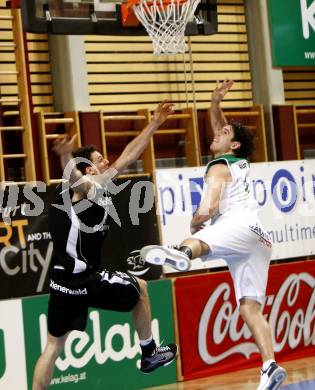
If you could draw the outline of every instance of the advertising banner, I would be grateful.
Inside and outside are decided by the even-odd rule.
[[[248,368],[261,365],[261,360],[257,347],[252,338],[249,330],[240,317],[235,300],[231,277],[227,271],[219,273],[193,277],[177,278],[175,284],[183,374],[186,380]],[[315,355],[315,260],[295,263],[271,266],[266,297],[263,307],[263,311],[270,323],[276,356],[279,361],[296,359]]]
[[[49,230],[48,214],[50,205],[54,204],[56,185],[48,186],[37,181],[36,185],[30,182],[24,186],[9,185],[0,191],[0,274],[1,281],[0,292],[0,299],[4,299],[48,293],[48,273],[53,251],[53,244]],[[103,265],[110,270],[128,271],[146,280],[158,279],[162,271],[160,266],[144,264],[139,254],[141,247],[150,244],[155,244],[159,242],[153,193],[153,185],[149,178],[145,176],[131,179],[119,179],[115,182],[117,187],[122,185],[122,190],[113,196],[113,203],[119,219],[119,223],[112,221],[109,232],[105,240],[102,250]],[[57,225],[60,221],[54,221]],[[146,196],[147,202],[143,201]]]
[[[249,183],[250,190],[257,202],[260,209],[259,214],[261,221],[270,235],[273,245],[272,259],[282,259],[306,256],[314,254],[315,242],[315,160],[301,160],[299,161],[289,161],[266,163],[255,163],[251,164]],[[189,226],[193,214],[200,202],[204,182],[203,178],[205,171],[205,167],[198,168],[160,169],[156,171],[157,190],[162,237],[162,244],[167,245],[178,244],[184,239],[190,236]],[[193,261],[193,268],[215,267],[226,264],[221,260],[213,260],[209,262]]]
[[[25,348],[23,328],[23,320],[21,300],[9,300],[7,301],[0,301],[0,384],[0,389],[7,390],[14,389],[27,390],[26,371],[26,363]]]
[[[172,364],[147,376],[138,370],[141,356],[138,336],[133,327],[131,313],[121,313],[91,309],[89,312],[86,332],[72,331],[66,342],[64,353],[58,358],[53,378],[51,382],[51,389],[70,390],[104,389],[109,390],[129,390],[150,387],[176,382],[176,363]],[[31,389],[31,383],[35,363],[45,345],[47,332],[47,308],[48,296],[22,299],[23,309],[25,344],[25,351],[27,366],[28,389]],[[174,330],[172,300],[172,291],[171,280],[149,282],[149,293],[152,311],[152,325],[153,335],[157,343],[174,341]]]
[[[315,48],[314,44],[315,38],[315,0],[269,0],[269,15],[272,43],[273,65],[278,66],[315,66]]]
[[[1,190],[0,207],[0,276],[1,280],[0,295],[0,299],[33,295],[42,293],[47,291],[48,287],[47,276],[52,255],[53,246],[50,233],[48,227],[48,205],[51,204],[54,187],[48,187],[43,183],[37,187],[30,183],[24,186],[11,185]]]
[[[130,313],[121,313],[91,309],[89,313],[86,332],[72,331],[66,342],[64,351],[57,360],[53,377],[49,388],[59,390],[94,390],[98,389],[115,390],[129,390],[152,387],[176,382],[176,362],[149,375],[144,374],[138,370],[141,356],[138,336],[135,331]],[[47,313],[48,295],[12,300],[0,301],[0,312],[5,314],[0,316],[0,389],[7,390],[30,390],[32,386],[33,373],[35,364],[45,345],[47,337]],[[172,289],[171,280],[148,282],[152,313],[152,332],[157,343],[168,343],[174,341],[174,334]]]

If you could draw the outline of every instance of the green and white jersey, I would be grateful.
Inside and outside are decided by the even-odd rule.
[[[212,165],[220,163],[226,164],[230,170],[232,181],[227,183],[223,188],[220,199],[219,208],[219,215],[224,215],[228,213],[233,213],[239,211],[250,211],[252,212],[258,210],[258,204],[250,192],[249,179],[249,162],[243,158],[238,158],[230,153],[216,158],[208,163],[205,176]]]

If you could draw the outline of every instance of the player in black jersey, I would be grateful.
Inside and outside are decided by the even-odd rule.
[[[72,330],[84,330],[86,326],[88,309],[92,307],[123,312],[132,311],[134,325],[139,337],[142,354],[140,371],[148,373],[174,360],[178,349],[175,343],[162,347],[156,346],[151,330],[151,314],[146,282],[126,273],[120,272],[110,272],[101,268],[101,248],[108,229],[108,215],[111,210],[111,199],[106,189],[112,184],[111,180],[117,176],[128,166],[137,160],[145,149],[153,134],[173,111],[173,104],[162,101],[155,110],[152,121],[142,130],[138,136],[127,145],[120,156],[112,165],[92,146],[80,148],[74,152],[75,136],[70,140],[65,138],[55,143],[54,150],[60,156],[61,164],[64,170],[64,175],[68,180],[57,187],[56,199],[50,209],[50,228],[54,245],[53,257],[51,265],[50,296],[48,311],[48,334],[46,346],[35,367],[33,382],[33,390],[42,390],[48,388],[53,373],[55,362],[63,348],[68,334]]]

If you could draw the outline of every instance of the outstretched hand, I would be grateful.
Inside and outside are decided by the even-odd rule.
[[[235,81],[231,80],[225,79],[219,86],[219,81],[217,81],[216,86],[212,94],[212,102],[219,103],[221,102],[224,97],[231,88],[234,82]]]
[[[60,156],[63,155],[70,153],[74,150],[77,139],[77,134],[74,134],[70,140],[69,140],[67,135],[66,135],[62,138],[56,139],[53,144],[53,148],[54,152]]]
[[[155,110],[153,114],[153,121],[160,125],[167,119],[168,115],[173,114],[174,112],[174,104],[170,102],[166,101],[162,101]]]

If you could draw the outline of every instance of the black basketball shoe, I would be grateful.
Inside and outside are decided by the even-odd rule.
[[[141,360],[141,365],[140,370],[145,373],[149,373],[160,367],[165,366],[169,364],[175,359],[177,352],[177,345],[175,344],[169,344],[165,346],[160,346],[155,349],[150,357],[147,357]]]

